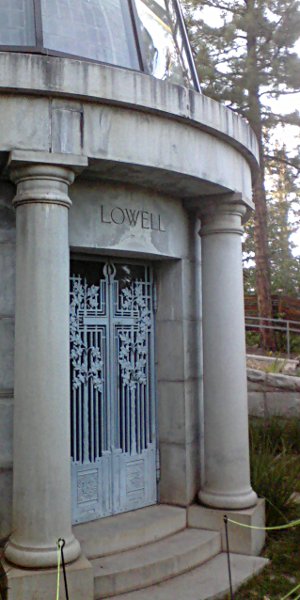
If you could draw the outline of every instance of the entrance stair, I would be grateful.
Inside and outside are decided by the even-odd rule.
[[[74,532],[81,544],[84,555],[90,560],[94,571],[95,600],[185,600],[211,600],[223,597],[229,590],[226,554],[221,549],[221,532],[186,527],[186,509],[162,505],[157,505],[131,512],[75,526]],[[259,557],[231,554],[231,560],[233,584],[235,589],[243,582],[265,566],[266,560]]]

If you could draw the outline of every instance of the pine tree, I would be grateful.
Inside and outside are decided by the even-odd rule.
[[[254,185],[253,196],[255,205],[254,226],[254,235],[256,274],[256,285],[259,313],[261,317],[270,318],[272,314],[270,277],[270,261],[268,249],[267,208],[265,185],[265,168],[266,160],[274,160],[274,156],[265,155],[265,135],[279,123],[300,125],[300,114],[295,111],[287,115],[274,114],[267,103],[270,99],[300,91],[300,60],[294,49],[300,30],[300,19],[299,2],[294,0],[185,0],[184,4],[187,12],[188,24],[192,38],[192,44],[204,93],[227,104],[230,108],[248,119],[258,139],[260,160],[260,168]],[[214,8],[222,22],[221,26],[211,27],[203,19],[203,9],[207,7]],[[272,347],[274,341],[269,331],[264,331],[264,345]]]
[[[270,256],[271,288],[273,293],[280,292],[285,295],[298,296],[300,291],[300,262],[299,257],[294,256],[293,251],[295,246],[292,240],[292,235],[299,227],[299,211],[300,189],[294,174],[293,170],[286,157],[286,148],[284,144],[281,148],[275,146],[274,159],[268,166],[270,181],[268,197],[268,229]]]
[[[272,161],[268,161],[266,169],[266,176],[268,181],[267,190],[268,220],[267,226],[271,282],[271,293],[298,297],[300,293],[300,257],[295,254],[295,244],[292,237],[299,230],[300,222],[300,173],[297,177],[297,170],[290,161],[284,144],[280,147],[278,143],[274,148],[274,157]],[[244,274],[244,287],[246,295],[255,293],[255,260],[254,237],[254,220],[251,216],[245,227],[245,232],[243,248]]]

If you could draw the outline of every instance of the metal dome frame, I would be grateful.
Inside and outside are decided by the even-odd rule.
[[[102,61],[77,54],[69,53],[56,50],[45,47],[44,42],[44,38],[41,0],[33,0],[34,22],[34,28],[36,43],[35,45],[14,45],[0,44],[0,52],[22,52],[52,56],[72,58],[100,64],[104,64],[129,70],[137,70],[137,69]],[[201,92],[199,80],[192,53],[185,23],[179,0],[171,0],[173,6],[175,11],[176,17],[182,38],[191,77],[192,84],[195,90]],[[132,28],[134,35],[134,41],[137,53],[139,67],[139,71],[152,75],[147,69],[145,53],[138,24],[139,19],[135,2],[135,0],[126,0],[128,5]]]

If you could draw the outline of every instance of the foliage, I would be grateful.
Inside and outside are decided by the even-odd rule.
[[[295,247],[292,236],[299,229],[300,219],[299,203],[300,195],[300,182],[296,171],[288,162],[286,147],[277,145],[273,150],[275,159],[268,161],[266,170],[268,181],[267,197],[268,209],[268,241],[271,283],[271,292],[298,297],[300,292],[300,258],[292,253]],[[255,259],[254,236],[254,221],[252,217],[246,224],[243,249],[244,253],[244,288],[246,294],[255,293]]]
[[[246,345],[250,347],[256,348],[259,347],[260,343],[260,334],[259,332],[251,331],[246,331]]]
[[[265,421],[253,421],[250,427],[250,448],[251,478],[253,487],[260,497],[266,497],[266,520],[268,525],[275,525],[287,521],[286,515],[293,503],[291,497],[299,485],[300,477],[300,459],[297,454],[300,450],[300,426],[299,421],[295,419],[290,422],[277,418],[271,418]]]
[[[293,589],[296,585],[300,583],[300,554],[299,550],[300,542],[300,527],[299,527],[280,532],[268,537],[267,545],[263,555],[271,561],[262,573],[252,579],[238,590],[234,595],[235,600],[261,600],[265,599],[274,600],[280,600]],[[298,506],[290,515],[291,519],[300,519],[300,507]],[[228,595],[223,599],[228,600]],[[291,600],[296,596],[290,596]]]
[[[276,112],[272,106],[272,100],[298,92],[300,88],[300,59],[293,47],[300,33],[300,19],[299,2],[294,0],[186,0],[184,2],[195,57],[203,90],[208,95],[224,103],[232,109],[248,119],[258,139],[260,162],[260,169],[254,185],[254,201],[256,210],[252,229],[255,254],[255,273],[259,312],[260,316],[271,318],[271,304],[270,261],[275,252],[275,247],[268,247],[268,230],[265,185],[265,165],[283,158],[276,156],[271,134],[279,123],[300,125],[300,116],[298,111],[290,111],[283,115]],[[298,175],[300,167],[299,151],[293,156],[286,154],[284,158],[294,171]],[[208,8],[216,18],[216,24],[212,25],[207,22],[206,15]],[[265,345],[272,345],[271,334],[264,331]],[[253,263],[249,265],[253,272]]]
[[[260,447],[271,445],[275,454],[279,454],[283,451],[289,450],[292,454],[300,454],[300,419],[295,417],[295,418],[286,419],[281,417],[273,416],[265,419],[257,418],[251,418],[250,423],[250,434],[252,441],[252,447],[254,451],[259,451]]]
[[[263,487],[269,494],[268,481],[273,491],[277,491],[274,504],[278,504],[278,498],[287,497],[276,475],[276,461],[283,461],[277,472],[277,475],[285,462],[287,469],[290,461],[294,465],[300,461],[300,420],[295,418],[290,420],[273,417],[265,420],[259,419],[252,419],[250,425],[251,452],[252,462],[254,456],[254,463],[252,467],[252,474],[257,471],[257,479],[264,480]],[[271,561],[262,573],[253,578],[234,594],[235,600],[280,600],[300,583],[300,526],[282,531],[269,533],[267,537],[267,543],[262,555]],[[289,500],[282,510],[283,514],[280,518],[275,510],[268,515],[269,523],[275,524],[293,520],[300,519],[300,505],[293,505]],[[288,479],[283,469],[283,478]],[[295,485],[299,487],[299,481],[296,480]],[[254,488],[257,483],[253,481]],[[272,473],[268,474],[267,469]]]
[[[293,255],[294,245],[292,239],[292,235],[299,227],[299,209],[300,189],[297,185],[297,181],[294,175],[292,168],[284,162],[286,155],[286,151],[285,146],[275,148],[275,159],[268,164],[269,179],[270,183],[268,197],[268,226],[270,261],[271,273],[271,288],[273,292],[279,291],[286,295],[294,296],[298,296],[300,291],[300,258]]]
[[[253,86],[257,86],[263,124],[268,129],[279,123],[300,125],[300,114],[294,111],[285,115],[274,113],[266,100],[289,94],[300,90],[300,60],[294,49],[294,45],[299,37],[300,23],[299,3],[294,0],[183,0],[195,58],[204,92],[209,96],[223,102],[232,109],[253,122],[255,115],[251,113],[251,99],[248,93]],[[203,9],[213,8],[217,26],[208,25]],[[255,47],[255,56],[250,55],[249,34],[254,35]]]
[[[274,374],[279,373],[283,373],[286,366],[286,361],[281,359],[277,357],[275,357],[271,364],[265,366],[265,372],[268,373],[272,373]]]

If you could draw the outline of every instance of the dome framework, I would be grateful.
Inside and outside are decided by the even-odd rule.
[[[201,91],[180,5],[179,0],[75,0],[11,0],[1,6],[0,37],[0,51],[28,52],[58,56],[66,56],[104,63],[143,72],[159,79],[166,80]]]

